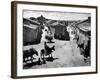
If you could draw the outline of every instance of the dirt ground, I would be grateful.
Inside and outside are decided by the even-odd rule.
[[[54,59],[50,61],[46,61],[46,64],[38,65],[32,65],[30,66],[32,67],[27,68],[29,67],[24,67],[26,70],[26,68],[30,69],[29,68],[31,69],[44,68],[56,68],[61,67],[59,68],[64,67],[76,67],[85,66],[89,66],[90,64],[90,60],[87,61],[89,62],[84,62],[84,58],[83,55],[80,54],[80,49],[78,48],[77,47],[76,41],[75,40],[71,41],[64,41],[58,40],[54,40],[55,43],[47,44],[50,46],[55,45],[55,50],[56,51],[52,52],[53,58]],[[24,45],[24,50],[25,50],[29,49],[33,47],[34,48],[38,51],[39,54],[40,52],[40,50],[43,49],[44,46],[42,45],[45,43],[41,43],[37,45],[25,46]],[[39,58],[37,57],[40,57],[40,53],[39,56],[33,56],[37,59]]]

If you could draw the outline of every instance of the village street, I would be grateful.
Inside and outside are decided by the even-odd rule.
[[[76,41],[75,40],[71,41],[66,41],[58,40],[54,40],[55,43],[53,43],[47,44],[50,46],[55,45],[55,51],[53,52],[52,53],[54,60],[52,61],[46,61],[46,64],[32,66],[31,69],[42,68],[56,68],[60,67],[58,68],[65,67],[74,67],[79,66],[77,67],[83,66],[87,66],[91,64],[89,62],[85,63],[84,60],[83,54],[82,56],[80,53],[80,49],[78,48],[77,47]],[[25,50],[29,49],[33,47],[34,48],[38,51],[39,54],[40,52],[40,50],[43,49],[43,44],[45,43],[41,43],[37,45],[25,46],[24,45],[24,50]],[[38,56],[33,56],[36,57]]]

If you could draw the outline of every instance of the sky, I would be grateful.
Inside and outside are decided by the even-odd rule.
[[[46,11],[41,11],[27,10],[23,10],[23,17],[26,18],[35,17],[36,18],[42,15],[46,18],[50,19],[59,20],[84,20],[88,18],[88,17],[92,15],[89,13],[83,13],[69,12],[60,12]]]

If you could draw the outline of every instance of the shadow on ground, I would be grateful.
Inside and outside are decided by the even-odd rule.
[[[46,56],[45,61],[43,58],[43,61],[40,61],[40,60],[30,63],[26,63],[23,67],[23,69],[28,69],[32,67],[37,65],[40,66],[47,63],[48,62],[54,62],[52,61],[56,60],[60,58],[47,57]]]

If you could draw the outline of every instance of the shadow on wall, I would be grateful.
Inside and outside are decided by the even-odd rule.
[[[69,41],[70,40],[69,33],[66,31],[63,35],[62,33],[56,34],[54,34],[54,38],[60,40],[65,40]]]
[[[35,44],[39,44],[41,40],[41,37],[42,31],[40,27],[36,28],[38,29],[33,29],[26,27],[22,28],[24,29],[23,34],[23,45],[30,45]]]

